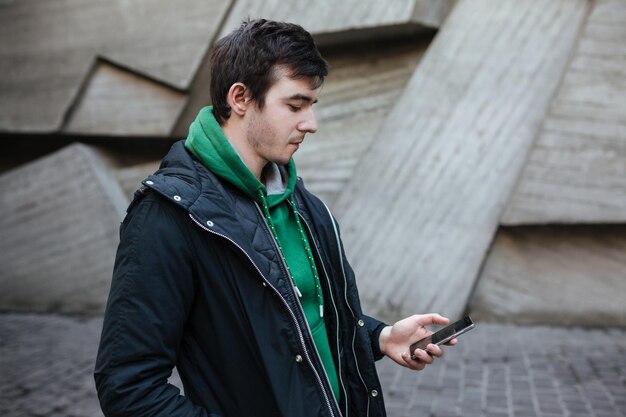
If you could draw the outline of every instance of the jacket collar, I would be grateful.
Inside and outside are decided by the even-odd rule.
[[[295,303],[288,279],[287,281],[281,258],[277,255],[271,235],[267,228],[259,227],[259,222],[263,222],[263,217],[258,205],[233,185],[220,180],[199,161],[190,155],[183,145],[183,140],[173,145],[170,151],[163,161],[159,170],[145,180],[143,184],[185,210],[196,224],[210,233],[216,234],[230,241],[242,250],[250,259],[262,275],[290,301]]]

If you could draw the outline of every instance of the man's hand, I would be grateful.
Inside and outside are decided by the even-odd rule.
[[[426,351],[419,349],[412,353],[417,357],[414,361],[409,353],[409,346],[413,343],[433,333],[424,326],[430,325],[446,325],[450,320],[438,314],[425,314],[423,315],[414,315],[397,322],[392,326],[387,326],[381,331],[379,341],[381,352],[393,360],[400,365],[416,370],[422,370],[427,365],[432,363],[435,357],[440,357],[444,354],[442,350],[438,345],[430,344],[427,346]],[[456,339],[452,339],[447,345],[452,345],[456,344]]]

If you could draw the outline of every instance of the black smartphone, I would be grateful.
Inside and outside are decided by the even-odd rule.
[[[410,346],[409,351],[412,359],[417,359],[414,355],[415,349],[420,348],[425,350],[428,344],[442,345],[448,342],[452,339],[459,336],[475,327],[474,323],[469,316],[465,316],[465,317],[443,328],[420,340],[414,343]]]

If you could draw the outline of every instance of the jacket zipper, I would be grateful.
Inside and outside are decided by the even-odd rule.
[[[339,315],[332,291],[330,280],[320,255],[320,252],[309,225],[305,218],[298,212],[300,218],[306,226],[313,243],[325,276],[329,290],[329,293],[331,298],[331,302],[335,311],[336,323],[336,330],[337,334],[336,337],[337,345],[338,371],[338,376],[345,399],[345,411],[344,416],[347,417],[349,416],[347,391],[343,380],[341,366],[341,356],[339,342],[340,344],[340,334],[339,330],[340,326],[339,319]]]
[[[308,362],[313,370],[318,383],[323,393],[330,412],[331,416],[335,416],[327,393],[323,385],[321,378],[310,357],[305,342],[303,332],[292,309],[282,295],[263,274],[247,252],[238,244],[233,240],[227,236],[210,229],[205,226],[190,213],[189,216],[192,220],[195,223],[204,230],[210,233],[221,237],[227,240],[237,247],[249,260],[267,285],[274,290],[283,303],[290,315],[296,327],[301,345]],[[261,211],[261,215],[269,231],[269,229]],[[292,289],[295,295],[295,289],[290,279]],[[255,205],[260,212],[260,208],[255,204]],[[274,239],[275,246],[277,244]],[[286,271],[286,265],[284,265],[285,269]],[[285,263],[283,258],[283,264]]]
[[[351,312],[352,316],[355,317],[354,312],[351,307],[347,297],[347,278],[345,274],[345,270],[343,264],[343,255],[341,252],[341,243],[336,225],[334,219],[330,210],[326,204],[322,202],[323,203],[330,217],[332,223],[337,245],[338,250],[341,269],[344,282],[344,295],[347,307]],[[358,359],[355,350],[356,328],[355,326],[354,330],[352,342],[352,351],[354,358],[356,364],[357,372],[365,390],[367,399],[367,409],[366,416],[369,416],[370,408],[370,395],[369,390],[364,380],[360,371],[359,366]]]
[[[308,355],[304,342],[304,339],[302,335],[302,339],[305,355],[306,355],[320,385],[324,394],[327,405],[331,411],[331,415],[334,415],[331,403],[331,396],[335,404],[338,410],[339,408],[333,393],[332,396],[324,389],[322,378],[317,370],[314,366],[311,359]],[[303,317],[314,348],[314,351],[320,364],[323,364],[313,341],[312,332],[308,323],[303,309],[300,303],[298,302],[298,307]],[[289,281],[293,292],[296,297],[299,297],[299,290],[297,290],[293,282],[293,278],[289,274],[285,259],[281,254],[281,259],[285,273],[288,275]],[[255,203],[258,211],[268,231],[271,236],[277,250],[280,254],[280,249],[275,237],[271,232],[266,220],[260,207]],[[327,382],[328,378],[324,371]],[[330,388],[330,381],[328,385]]]

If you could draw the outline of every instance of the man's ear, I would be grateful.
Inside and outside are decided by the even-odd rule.
[[[250,91],[242,82],[237,82],[232,85],[229,90],[227,96],[227,102],[232,112],[240,116],[243,116],[248,106],[251,102],[250,95]]]

